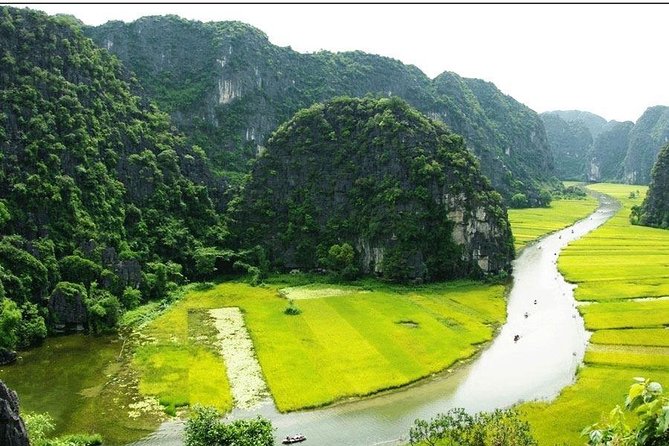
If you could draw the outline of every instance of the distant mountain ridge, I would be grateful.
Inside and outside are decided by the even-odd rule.
[[[544,128],[537,114],[512,98],[503,94],[492,84],[446,72],[432,81],[417,68],[393,59],[359,52],[303,54],[271,44],[264,33],[248,25],[237,22],[204,23],[185,20],[174,16],[143,18],[131,23],[113,22],[84,30],[97,44],[113,52],[134,72],[149,96],[170,113],[178,128],[190,137],[188,141],[203,147],[219,171],[247,171],[246,163],[262,150],[272,130],[301,108],[338,96],[399,96],[427,115],[444,121],[456,132],[464,136],[468,146],[479,157],[484,174],[490,178],[495,188],[507,198],[517,193],[525,193],[532,204],[541,204],[541,188],[559,187],[555,179],[552,155],[547,144]]]
[[[548,112],[541,114],[546,130],[550,147],[554,151],[558,167],[557,172],[559,179],[624,182],[632,184],[647,184],[650,180],[651,170],[661,147],[669,141],[669,106],[655,106],[647,109],[636,123],[611,121],[607,122],[604,118],[591,113],[577,110]]]

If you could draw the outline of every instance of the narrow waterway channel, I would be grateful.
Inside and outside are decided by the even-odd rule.
[[[525,248],[514,263],[513,284],[509,295],[507,320],[496,338],[476,359],[465,365],[400,390],[317,410],[284,414],[278,413],[270,400],[254,410],[234,410],[230,418],[243,418],[261,415],[270,419],[276,428],[277,445],[284,436],[300,432],[308,436],[307,444],[326,446],[334,445],[365,446],[385,444],[394,445],[406,443],[409,428],[416,418],[429,418],[454,407],[463,407],[471,412],[506,407],[523,401],[552,399],[566,386],[573,382],[576,369],[583,359],[589,335],[575,306],[572,285],[567,283],[557,269],[557,259],[560,251],[568,244],[598,227],[614,215],[620,205],[609,196],[599,195],[599,208],[588,217]],[[156,432],[135,445],[148,446],[174,446],[182,444],[183,423],[167,421]]]

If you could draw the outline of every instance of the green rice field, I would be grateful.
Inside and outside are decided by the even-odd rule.
[[[551,206],[546,208],[509,209],[508,214],[512,229],[516,250],[522,249],[527,244],[549,233],[557,231],[568,226],[592,213],[597,207],[597,200],[590,196],[580,199],[561,199],[552,201]]]
[[[628,220],[631,206],[641,204],[647,188],[642,186],[595,184],[588,188],[613,196],[622,203],[621,209],[613,218],[596,230],[571,244],[562,252],[558,263],[560,270],[567,280],[577,284],[575,298],[588,304],[578,306],[588,330],[593,331],[591,342],[575,384],[567,389],[552,403],[533,403],[520,406],[528,417],[541,445],[567,444],[572,445],[584,444],[585,439],[579,435],[585,426],[597,422],[617,404],[621,404],[634,376],[643,376],[669,385],[669,300],[662,298],[669,294],[669,231],[631,225]],[[638,197],[632,197],[630,193],[639,191]]]
[[[162,361],[177,362],[182,351],[177,348],[187,330],[187,315],[206,309],[234,306],[242,309],[265,378],[278,409],[284,411],[321,406],[347,397],[360,396],[403,385],[444,369],[476,352],[478,345],[491,339],[497,326],[503,323],[505,315],[504,286],[465,282],[424,286],[417,288],[392,287],[381,283],[370,286],[367,281],[365,289],[328,284],[312,285],[287,292],[293,296],[301,296],[293,302],[303,313],[293,316],[283,314],[288,302],[280,283],[254,288],[244,283],[226,282],[206,291],[193,291],[150,325],[147,332],[161,342],[139,348],[136,362],[141,375],[140,390],[161,399],[192,404],[206,402],[195,395],[177,394],[171,380],[190,374],[185,365],[181,371],[163,372],[146,366]],[[193,361],[184,361],[208,376],[221,373],[223,365],[213,361],[195,366]],[[300,386],[300,392],[295,392],[295,384],[308,381],[310,386]],[[215,395],[221,394],[230,391],[223,385]]]

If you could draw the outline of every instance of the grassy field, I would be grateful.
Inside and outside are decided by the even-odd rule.
[[[141,331],[145,341],[136,349],[132,363],[139,372],[139,389],[141,393],[157,397],[170,414],[174,414],[178,407],[196,403],[213,406],[225,412],[232,408],[232,399],[223,361],[216,345],[216,331],[207,312],[202,307],[187,304],[188,298],[184,298],[154,320]]]
[[[243,283],[227,282],[206,291],[192,292],[149,326],[148,334],[160,340],[139,349],[136,362],[141,373],[140,390],[164,400],[185,403],[205,402],[188,391],[174,390],[173,381],[190,375],[195,367],[205,376],[224,375],[223,363],[198,363],[191,353],[190,360],[184,361],[178,345],[183,344],[188,327],[188,315],[206,309],[233,306],[242,308],[266,380],[278,408],[283,411],[319,406],[347,397],[366,395],[384,389],[400,386],[449,367],[456,361],[471,356],[479,344],[491,339],[495,327],[503,322],[505,315],[504,286],[463,282],[424,286],[416,288],[391,287],[385,284],[366,282],[365,289],[324,284],[288,291],[289,295],[300,295],[300,299],[294,301],[302,313],[296,316],[283,314],[288,302],[278,291],[285,287],[279,282],[262,287],[251,287]],[[223,386],[205,397],[223,400],[229,388]],[[174,372],[148,366],[185,363]],[[309,289],[318,297],[309,298]]]
[[[570,199],[554,200],[549,208],[509,209],[508,213],[514,237],[514,243],[517,250],[521,249],[527,244],[546,234],[556,231],[568,226],[592,213],[597,208],[597,200],[592,197],[588,196],[583,199]]]
[[[669,300],[661,298],[669,293],[669,231],[631,225],[628,219],[631,206],[641,204],[647,188],[640,186],[597,184],[589,188],[611,195],[621,202],[622,208],[614,217],[597,230],[570,245],[561,255],[558,264],[561,271],[567,280],[579,284],[574,293],[578,300],[591,302],[579,307],[588,329],[594,332],[581,370],[576,383],[567,389],[552,404],[538,403],[527,404],[521,407],[528,417],[541,445],[566,444],[574,445],[583,444],[585,439],[578,434],[584,427],[597,421],[617,404],[621,404],[634,376],[644,376],[669,385]]]

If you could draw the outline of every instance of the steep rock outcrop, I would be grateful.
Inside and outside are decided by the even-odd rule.
[[[19,401],[16,392],[8,388],[5,383],[0,380],[0,444],[4,446],[30,446],[30,443],[27,431],[23,421],[20,416],[19,407]]]
[[[279,128],[268,141],[266,152],[257,160],[234,217],[243,244],[260,243],[266,250],[273,264],[283,270],[317,268],[333,244],[348,243],[356,248],[358,265],[364,272],[375,272],[396,280],[417,279],[438,279],[508,271],[513,254],[510,229],[500,197],[481,174],[476,162],[464,145],[461,137],[452,133],[441,123],[428,119],[399,99],[361,99],[340,98],[301,111]]]
[[[624,181],[630,184],[649,184],[651,171],[661,147],[669,142],[669,106],[655,106],[647,109],[637,121],[629,134],[629,144],[624,163]]]
[[[553,152],[556,166],[556,175],[563,180],[583,180],[586,175],[587,161],[593,145],[593,137],[590,130],[583,121],[579,120],[568,121],[562,118],[558,112],[547,112],[540,115],[545,127],[549,145]]]
[[[131,23],[113,22],[84,30],[96,43],[114,53],[134,72],[150,97],[171,113],[173,120],[192,142],[202,146],[219,169],[245,171],[247,162],[263,150],[270,132],[300,109],[337,96],[398,96],[429,116],[443,120],[456,132],[463,135],[468,146],[481,161],[481,168],[496,189],[508,199],[515,193],[524,193],[532,204],[540,204],[540,189],[558,187],[553,174],[553,164],[543,128],[537,114],[501,92],[492,84],[445,73],[433,81],[417,68],[389,58],[359,52],[302,54],[271,44],[264,33],[250,26],[237,22],[201,23],[169,16],[143,18]]]

